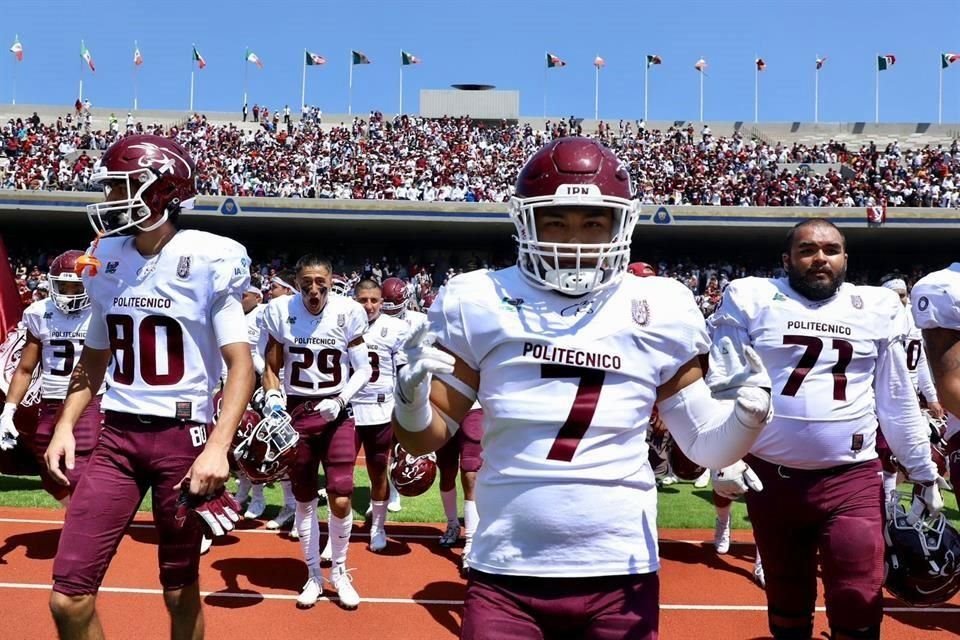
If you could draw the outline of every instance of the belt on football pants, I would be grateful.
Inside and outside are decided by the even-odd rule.
[[[783,465],[779,465],[748,454],[743,460],[752,467],[763,466],[769,468],[773,468],[780,477],[785,479],[794,478],[819,478],[837,475],[864,464],[872,462],[874,459],[845,464],[821,469],[806,469],[794,468]]]
[[[169,426],[190,425],[199,425],[204,424],[199,422],[169,417],[137,414],[108,410],[104,412],[105,421],[117,421],[129,424],[139,424],[145,426],[160,428]]]

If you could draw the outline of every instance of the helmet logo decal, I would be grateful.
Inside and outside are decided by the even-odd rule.
[[[154,167],[159,174],[174,173],[174,166],[177,161],[181,162],[189,175],[192,173],[189,163],[180,156],[153,143],[141,143],[132,145],[131,148],[137,148],[146,152],[138,160],[139,166],[146,168]]]

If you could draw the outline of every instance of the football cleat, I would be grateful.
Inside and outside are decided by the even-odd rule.
[[[311,576],[304,586],[296,601],[298,608],[309,608],[314,606],[323,592],[322,578],[318,576]]]
[[[360,603],[360,598],[352,584],[352,577],[349,573],[344,564],[339,564],[331,569],[331,574],[330,583],[337,592],[340,605],[342,608],[350,610],[356,609]]]
[[[400,500],[400,494],[394,486],[392,482],[388,482],[390,491],[389,495],[389,499],[387,507],[388,511],[394,513],[402,511],[402,506]]]
[[[368,546],[369,550],[373,552],[379,552],[384,550],[387,545],[387,541],[385,531],[383,528],[377,528],[375,529],[371,528],[370,538],[370,542]]]
[[[447,548],[453,547],[458,542],[461,528],[459,522],[448,522],[447,528],[443,535],[439,539],[440,546]]]
[[[201,540],[200,551],[200,555],[204,555],[209,552],[213,542],[212,538],[204,534]]]
[[[753,575],[754,579],[761,588],[765,590],[765,578],[764,571],[762,563],[761,558],[758,554],[755,560],[753,571]]]
[[[717,554],[723,555],[729,552],[731,538],[730,523],[730,518],[723,519],[716,517],[715,524],[714,543]]]
[[[701,475],[694,481],[694,488],[704,488],[708,486],[710,481],[710,473],[709,469],[705,469]]]
[[[260,495],[258,496],[254,496],[249,505],[244,515],[244,519],[257,519],[262,515],[266,507],[264,496]]]
[[[290,531],[289,534],[289,538],[292,540],[299,540],[299,534],[298,530],[296,526],[293,526]]]
[[[276,516],[265,524],[268,530],[273,530],[280,529],[293,520],[295,513],[295,509],[284,505]]]

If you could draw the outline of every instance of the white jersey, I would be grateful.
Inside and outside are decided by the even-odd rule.
[[[809,469],[827,468],[876,458],[877,417],[874,378],[878,355],[890,343],[903,340],[905,310],[895,292],[884,288],[843,284],[835,295],[826,301],[812,301],[792,290],[787,279],[749,278],[733,281],[727,288],[718,311],[709,319],[714,342],[734,331],[733,341],[750,343],[758,352],[771,378],[774,417],[757,439],[750,452],[766,461],[790,467]]]
[[[402,319],[406,322],[409,329],[409,335],[411,335],[417,331],[421,326],[427,323],[429,317],[425,313],[405,308]]]
[[[647,458],[646,431],[659,386],[671,379],[683,365],[709,348],[704,321],[688,289],[671,279],[627,277],[613,287],[577,299],[535,288],[513,267],[498,271],[479,270],[454,277],[440,292],[429,312],[431,330],[438,334],[438,342],[480,373],[478,399],[484,410],[483,463],[477,482],[478,525],[471,551],[470,566],[489,573],[549,577],[580,577],[654,572],[659,567],[656,526],[656,486]]]
[[[185,230],[178,232],[162,249],[158,255],[146,258],[137,251],[132,237],[110,237],[101,239],[95,254],[101,263],[97,276],[84,273],[84,283],[92,301],[92,315],[86,343],[92,348],[111,349],[113,358],[107,370],[107,389],[102,405],[104,409],[135,414],[168,417],[206,423],[212,422],[212,391],[220,377],[222,345],[246,342],[246,330],[241,315],[219,332],[214,331],[213,314],[232,297],[239,306],[240,296],[249,284],[249,260],[243,247],[230,239],[199,231]]]
[[[928,274],[917,282],[911,292],[911,301],[914,320],[919,330],[941,328],[960,331],[960,263],[953,263],[950,267]],[[948,439],[960,431],[960,419],[948,413],[946,435]]]
[[[358,337],[362,337],[367,328],[367,316],[362,306],[350,298],[336,295],[329,296],[320,314],[313,316],[305,306],[300,293],[270,301],[263,315],[263,328],[273,340],[281,344],[283,349],[283,390],[289,396],[328,397],[338,395],[349,378],[348,345]]]
[[[41,394],[44,399],[65,399],[71,374],[80,357],[91,316],[90,308],[67,314],[60,310],[51,297],[33,303],[24,311],[22,320],[28,332],[41,343]],[[101,387],[99,393],[103,393],[105,387]]]
[[[264,359],[259,347],[262,324],[261,317],[266,304],[259,304],[244,316],[247,329],[247,339],[250,346],[251,357],[254,364],[254,369],[257,374],[262,374],[264,366]],[[225,383],[226,379],[227,369],[226,361],[221,358],[221,381]]]
[[[923,349],[922,337],[921,330],[916,326],[911,312],[908,309],[903,315],[903,319],[905,323],[903,344],[907,360],[907,365],[914,388],[919,391],[919,366]]]
[[[372,374],[370,380],[352,399],[353,414],[356,426],[379,425],[390,422],[394,404],[393,395],[397,368],[406,364],[406,357],[402,349],[408,335],[408,325],[402,320],[381,313],[369,327],[363,339],[369,351]]]

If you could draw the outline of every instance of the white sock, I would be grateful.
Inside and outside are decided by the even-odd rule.
[[[723,522],[726,522],[730,520],[731,507],[732,506],[728,505],[724,507],[717,507],[715,506],[717,518]]]
[[[285,506],[292,509],[295,505],[295,500],[293,494],[290,480],[281,480],[280,484],[283,497],[284,505]]]
[[[464,500],[465,548],[468,548],[472,542],[472,538],[479,521],[479,517],[475,500]]]
[[[341,564],[345,564],[347,555],[348,546],[352,529],[353,519],[353,513],[351,509],[345,518],[340,518],[334,515],[331,510],[328,521],[329,533],[331,541],[331,558],[334,565]]]
[[[451,523],[458,521],[457,498],[456,490],[455,488],[449,491],[441,491],[441,497],[444,511],[448,522]]]
[[[310,577],[317,577],[321,575],[320,564],[319,527],[316,512],[318,502],[316,498],[308,502],[297,502],[295,510],[295,526],[298,532],[304,558]]]
[[[389,498],[389,502],[396,502],[400,500],[400,496],[393,482],[392,478],[388,473]]]
[[[264,484],[253,484],[251,488],[251,495],[253,499],[257,499],[264,500]]]
[[[387,501],[372,501],[372,515],[371,530],[383,530],[387,511]]]
[[[897,473],[889,473],[885,471],[883,473],[883,488],[885,501],[891,501],[895,496],[897,485]]]

